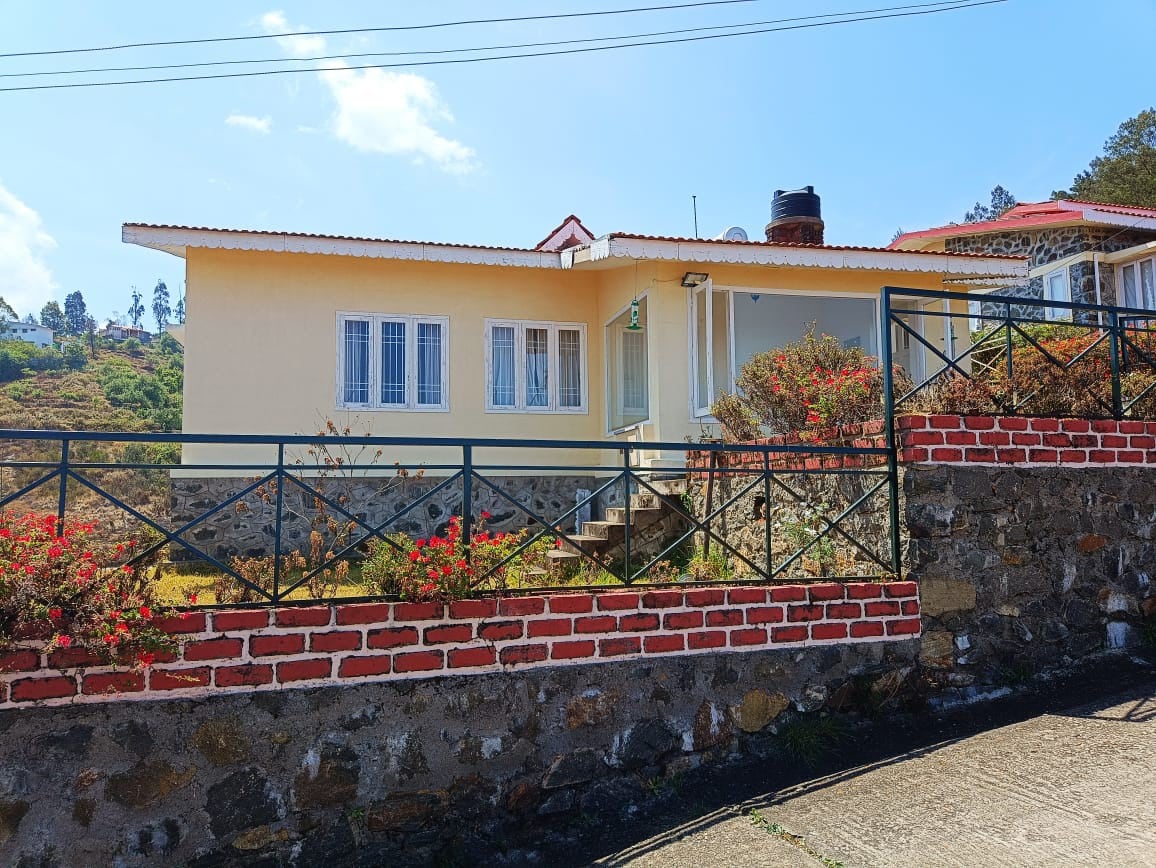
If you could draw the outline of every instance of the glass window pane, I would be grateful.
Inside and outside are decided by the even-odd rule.
[[[417,405],[422,406],[440,406],[443,402],[442,365],[443,345],[442,324],[418,322],[417,327],[417,368],[418,372],[417,395]]]
[[[1142,296],[1144,301],[1142,306],[1148,309],[1152,309],[1156,308],[1156,285],[1154,285],[1154,262],[1151,258],[1143,261],[1139,264],[1141,279]]]
[[[622,402],[624,414],[644,417],[648,415],[647,404],[647,354],[646,335],[644,331],[622,331]]]
[[[558,334],[559,370],[558,374],[559,388],[559,407],[576,408],[582,406],[581,359],[581,331],[574,329],[559,329]]]
[[[526,394],[526,407],[549,407],[549,378],[548,365],[549,353],[548,330],[544,328],[527,328],[525,334]]]
[[[1135,264],[1123,266],[1121,270],[1123,289],[1123,305],[1126,307],[1131,307],[1135,308],[1142,307],[1138,293],[1137,269]]]
[[[405,322],[383,321],[381,325],[381,395],[380,400],[383,405],[404,405],[406,401],[406,326]]]
[[[695,314],[696,358],[695,404],[698,409],[706,408],[711,402],[709,383],[709,367],[706,292],[701,289],[695,289],[693,294]]]
[[[513,326],[492,326],[491,331],[491,404],[496,407],[512,407],[515,403],[515,331]]]
[[[369,404],[370,342],[370,324],[368,320],[351,320],[344,320],[343,348],[344,356],[343,385],[343,402],[349,404]]]
[[[712,314],[712,347],[713,387],[714,393],[708,396],[708,403],[712,403],[721,395],[733,391],[733,384],[731,380],[730,365],[729,304],[730,300],[728,292],[717,291],[713,293]]]

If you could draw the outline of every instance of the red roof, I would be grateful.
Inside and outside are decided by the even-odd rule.
[[[535,246],[534,250],[540,250],[560,231],[569,224],[573,223],[584,232],[592,239],[596,237],[582,222],[576,215],[570,214],[556,227],[552,230]]]
[[[638,240],[706,244],[716,244],[773,248],[797,248],[833,251],[856,252],[891,253],[961,257],[966,258],[1001,259],[1021,261],[1027,258],[1023,256],[971,253],[948,253],[937,251],[909,250],[898,250],[886,247],[834,245],[761,241],[743,241],[724,239],[709,239],[667,236],[658,236],[616,232],[607,237]]]
[[[908,240],[924,238],[944,238],[1016,230],[1052,224],[1082,221],[1096,223],[1095,211],[1147,219],[1156,220],[1156,209],[1133,206],[1125,206],[1079,200],[1055,200],[1043,202],[1018,204],[996,219],[971,223],[954,223],[924,230],[905,233],[888,246],[897,250],[899,245]]]

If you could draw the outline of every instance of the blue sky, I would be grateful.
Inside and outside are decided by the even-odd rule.
[[[120,223],[141,221],[530,247],[572,211],[596,234],[617,231],[688,235],[693,232],[690,196],[697,195],[700,233],[708,237],[735,223],[760,238],[773,189],[813,184],[822,196],[828,243],[885,245],[897,227],[912,230],[951,221],[1001,182],[1023,201],[1043,199],[1087,165],[1120,122],[1153,104],[1151,57],[1156,7],[1150,0],[1011,0],[1001,4],[919,17],[582,55],[384,72],[316,71],[298,75],[116,88],[0,93],[0,292],[24,313],[77,288],[101,317],[127,309],[133,284],[148,292],[160,276],[174,290],[183,282],[183,260],[121,244]],[[462,18],[511,16],[649,5],[629,0],[514,0],[413,3],[208,2],[193,4],[0,1],[0,52],[293,30],[418,24]],[[0,59],[0,72],[286,56],[287,52],[405,51],[627,34],[881,7],[867,0],[757,0],[730,6],[619,16],[395,33],[274,40],[49,57]]]

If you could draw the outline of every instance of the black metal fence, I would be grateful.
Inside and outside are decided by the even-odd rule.
[[[883,315],[882,356],[886,385],[888,420],[898,413],[930,409],[951,412],[1070,416],[1119,419],[1141,415],[1152,418],[1156,407],[1156,314],[1137,309],[996,295],[884,287],[882,294]]]
[[[477,533],[507,534],[501,560],[488,559],[471,573],[472,592],[683,582],[769,582],[818,576],[876,578],[900,573],[895,452],[881,445],[871,447],[700,443],[641,443],[520,439],[211,435],[0,430],[0,512],[37,511],[95,522],[108,532],[143,539],[130,563],[188,560],[236,584],[247,600],[276,602],[305,595],[312,580],[341,563],[362,564],[376,546],[411,552],[413,537],[427,529],[444,536],[451,520],[460,531],[462,560],[475,563]],[[290,565],[284,556],[307,548],[319,527],[319,555]],[[265,559],[272,581],[256,582],[244,562]],[[370,596],[353,582],[341,594]]]

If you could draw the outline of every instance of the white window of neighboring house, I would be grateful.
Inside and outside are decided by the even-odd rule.
[[[448,409],[448,317],[343,313],[338,315],[338,406],[344,408],[444,411]]]
[[[487,319],[485,325],[486,410],[496,412],[587,413],[586,325],[576,323],[494,320]]]
[[[1120,303],[1125,307],[1151,310],[1156,309],[1156,258],[1149,258],[1120,266],[1118,285],[1120,289],[1118,296]]]
[[[1044,275],[1044,301],[1061,302],[1071,302],[1071,293],[1067,268],[1061,268]],[[1071,318],[1071,310],[1049,307],[1045,309],[1045,317],[1049,320],[1066,320]]]

